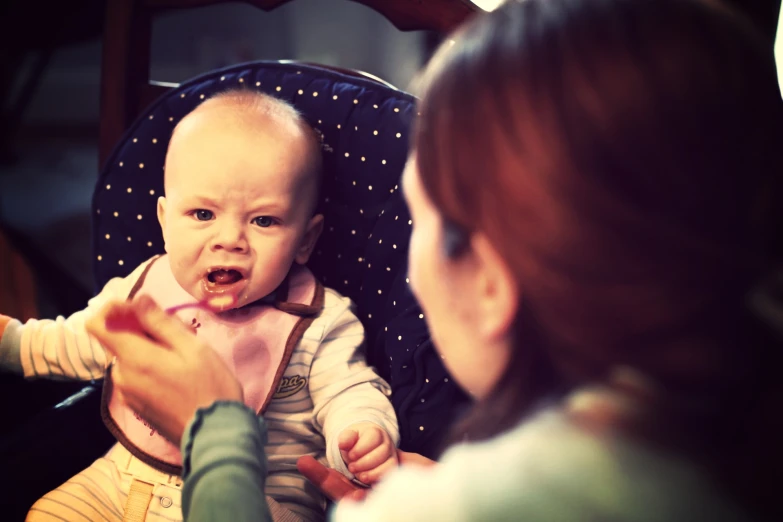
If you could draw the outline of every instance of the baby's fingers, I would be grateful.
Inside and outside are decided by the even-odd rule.
[[[381,465],[387,460],[391,459],[396,461],[393,450],[389,444],[382,444],[360,458],[352,462],[348,466],[349,472],[356,474],[373,469]]]
[[[363,430],[357,441],[348,454],[350,461],[355,461],[382,445],[385,441],[384,432],[379,428],[372,427],[374,428]]]
[[[397,467],[397,462],[395,458],[390,458],[380,465],[371,470],[359,473],[356,478],[365,484],[373,484],[377,482],[387,473]]]
[[[342,451],[346,452],[352,449],[359,439],[359,435],[357,431],[352,429],[346,429],[339,434],[338,441],[338,446]]]

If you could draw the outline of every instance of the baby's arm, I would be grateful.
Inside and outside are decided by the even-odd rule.
[[[62,380],[90,380],[103,378],[104,372],[107,365],[106,354],[98,342],[86,333],[84,326],[86,320],[108,300],[126,298],[146,263],[144,263],[127,278],[116,278],[109,281],[100,293],[88,302],[88,306],[66,318],[61,316],[53,320],[40,320],[32,319],[23,324],[18,320],[0,314],[0,370],[22,375],[26,378],[48,378]]]
[[[399,442],[399,430],[394,410],[389,399],[390,387],[366,363],[363,352],[364,330],[358,319],[350,310],[350,300],[344,298],[331,308],[326,308],[324,313],[333,315],[335,319],[327,329],[313,361],[310,371],[309,389],[314,406],[314,418],[326,441],[326,455],[330,465],[350,478],[354,478],[343,458],[340,445],[341,434],[345,434],[342,446],[365,455],[382,445],[389,444],[393,450]]]

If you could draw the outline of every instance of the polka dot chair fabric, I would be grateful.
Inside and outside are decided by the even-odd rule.
[[[423,315],[409,289],[406,262],[411,220],[399,189],[400,177],[406,159],[411,123],[416,116],[415,97],[375,82],[304,64],[260,61],[214,71],[191,80],[164,95],[136,120],[116,147],[99,176],[93,199],[93,263],[96,289],[100,289],[111,277],[127,275],[140,263],[164,249],[156,214],[156,200],[163,192],[164,159],[170,135],[176,123],[205,99],[228,88],[252,88],[291,102],[323,136],[325,178],[320,204],[326,226],[309,265],[319,280],[354,300],[367,332],[367,359],[393,385],[392,399],[400,420],[403,449],[434,455],[448,425],[467,399],[448,378],[441,360],[432,347]]]

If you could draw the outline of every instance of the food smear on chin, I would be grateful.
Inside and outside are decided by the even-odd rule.
[[[210,297],[206,300],[209,307],[216,310],[225,310],[235,305],[237,300],[235,295],[227,293],[222,294]]]
[[[208,271],[203,282],[203,289],[207,306],[213,310],[218,312],[228,310],[237,306],[239,300],[239,296],[248,283],[243,273],[235,269],[229,268],[213,268]]]

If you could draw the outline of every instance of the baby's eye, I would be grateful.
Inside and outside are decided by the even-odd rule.
[[[214,216],[213,212],[208,210],[203,209],[199,209],[193,212],[193,214],[197,220],[202,221],[206,221],[211,220]]]
[[[274,222],[273,218],[266,216],[261,216],[254,218],[253,223],[260,227],[265,228],[272,226]]]

